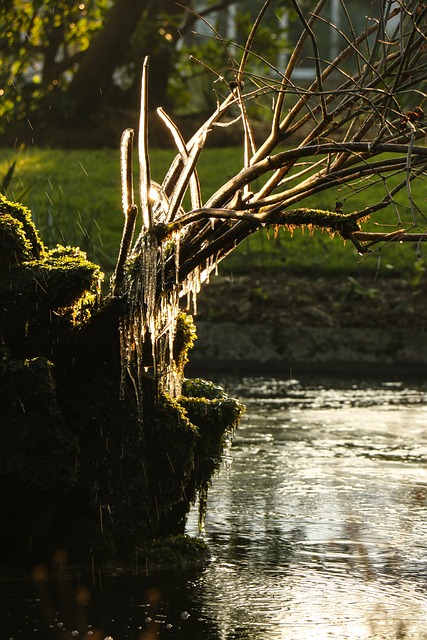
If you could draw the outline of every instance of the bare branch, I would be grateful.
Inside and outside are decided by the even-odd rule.
[[[120,152],[121,179],[122,187],[122,206],[125,219],[120,248],[114,274],[111,283],[111,291],[113,296],[119,295],[123,281],[126,260],[128,259],[135,229],[137,210],[134,201],[133,174],[133,151],[134,131],[131,129],[127,129],[122,133]]]
[[[140,173],[140,191],[141,209],[143,221],[143,229],[148,230],[152,227],[153,221],[152,203],[150,196],[151,179],[150,162],[148,148],[148,69],[149,59],[147,55],[144,61],[142,76],[141,99],[141,106],[139,126],[138,145]]]
[[[133,170],[133,149],[134,133],[133,129],[126,129],[123,133],[121,138],[120,153],[121,182],[122,188],[122,208],[125,216],[129,210],[134,204]]]
[[[171,118],[165,113],[163,109],[160,108],[156,111],[166,125],[171,133],[181,157],[183,164],[187,163],[189,157],[188,152],[181,134]],[[193,209],[200,208],[202,204],[200,185],[196,169],[194,170],[190,177],[190,194],[192,207]]]
[[[304,30],[284,70],[278,69],[271,60],[266,60],[256,52],[255,42],[263,19],[275,1],[266,0],[243,47],[233,43],[233,53],[241,51],[240,64],[236,63],[226,42],[211,24],[214,39],[226,50],[235,82],[229,83],[213,68],[212,72],[230,92],[187,143],[174,123],[160,108],[159,113],[175,141],[178,152],[159,190],[166,199],[166,215],[155,219],[151,227],[143,229],[143,234],[155,236],[157,243],[144,245],[158,247],[159,255],[150,253],[150,269],[162,263],[160,291],[197,291],[202,277],[249,235],[264,226],[295,228],[301,226],[324,229],[353,243],[359,253],[367,253],[374,244],[401,241],[424,242],[427,231],[419,227],[410,232],[425,216],[424,205],[416,200],[411,186],[427,172],[427,148],[419,140],[425,137],[423,105],[425,98],[422,83],[427,80],[426,11],[423,7],[415,14],[413,3],[405,0],[378,0],[367,17],[364,30],[357,35],[343,0],[341,4],[348,26],[340,28],[322,15],[329,0],[320,0],[311,13],[305,16],[296,0],[291,0]],[[241,169],[202,204],[196,169],[210,132],[217,126],[233,126],[234,119],[223,122],[232,107],[238,107],[243,128],[244,156]],[[253,141],[252,100],[274,97],[270,132],[256,151]],[[399,229],[374,235],[362,228],[368,218],[389,207],[394,210]],[[313,49],[315,79],[306,87],[298,85],[293,76],[310,40]],[[321,59],[318,44],[319,25],[332,31],[342,43],[342,50],[332,55],[333,60]],[[311,199],[323,192],[331,193],[330,203],[313,209]],[[369,188],[381,184],[381,194],[369,201]],[[183,210],[184,196],[189,188],[191,196],[191,211]],[[287,113],[283,110],[288,95],[293,101]],[[142,251],[143,244],[137,243],[133,256]],[[242,83],[249,80],[250,89]]]

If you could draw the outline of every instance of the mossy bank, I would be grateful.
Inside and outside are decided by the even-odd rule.
[[[27,209],[0,197],[0,320],[1,324],[0,393],[2,416],[0,423],[0,506],[2,513],[0,556],[2,565],[16,565],[47,559],[59,548],[66,550],[72,564],[135,557],[139,550],[151,549],[154,542],[183,535],[187,513],[199,494],[203,501],[212,476],[219,464],[224,444],[237,423],[243,407],[210,382],[184,380],[181,397],[173,398],[165,391],[156,393],[149,375],[141,383],[145,400],[142,414],[130,379],[123,380],[119,325],[126,308],[126,297],[101,296],[102,271],[80,249],[58,246],[50,250],[43,244]],[[181,376],[194,335],[191,317],[181,314],[176,327],[172,356]]]

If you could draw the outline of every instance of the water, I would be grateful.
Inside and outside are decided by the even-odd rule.
[[[427,386],[397,382],[368,383],[327,381],[323,383],[265,378],[222,380],[225,389],[246,403],[247,411],[211,490],[204,534],[213,556],[205,570],[169,571],[154,575],[81,575],[78,581],[36,582],[3,580],[0,585],[4,638],[101,638],[149,640],[156,638],[203,640],[290,640],[327,639],[388,640],[399,638],[423,640],[427,635]],[[195,535],[198,515],[194,512],[189,517],[188,532]]]

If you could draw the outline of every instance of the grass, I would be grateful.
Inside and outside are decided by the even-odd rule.
[[[32,211],[34,220],[46,244],[52,246],[58,243],[79,246],[86,251],[90,259],[100,264],[109,273],[114,267],[121,235],[123,220],[121,210],[119,152],[111,150],[51,150],[33,148],[22,151],[0,149],[0,178],[5,175],[11,163],[16,159],[15,181],[8,191],[9,197],[17,197],[27,186],[31,187],[22,200]],[[296,230],[293,235],[287,230],[281,230],[277,238],[273,239],[273,231],[262,230],[249,237],[222,263],[221,272],[246,272],[252,269],[285,269],[295,272],[323,272],[353,274],[361,272],[375,272],[407,274],[413,271],[416,254],[416,246],[394,244],[361,258],[350,243],[345,244],[340,238],[331,239],[328,234],[316,231],[312,235],[306,230]],[[206,149],[199,162],[199,173],[204,199],[236,173],[240,168],[241,150],[233,148]],[[343,190],[324,192],[305,205],[332,209],[337,198],[345,203],[345,210],[351,211],[384,195],[384,188],[380,180],[371,190],[363,190],[357,193]],[[153,150],[151,157],[153,179],[161,182],[175,153],[171,150]],[[390,209],[381,215],[380,223],[393,231],[396,227],[395,212]],[[400,209],[410,215],[405,203],[406,194],[402,192]]]

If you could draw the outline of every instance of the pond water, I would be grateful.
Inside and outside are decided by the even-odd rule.
[[[95,572],[76,581],[32,582],[2,579],[0,638],[71,638],[151,640],[155,638],[206,640],[410,639],[427,639],[427,385],[404,382],[318,381],[254,378],[228,378],[218,382],[246,404],[247,410],[210,492],[204,535],[213,556],[204,570],[168,571],[152,575],[108,576]],[[197,535],[197,513],[190,513],[188,533]]]

